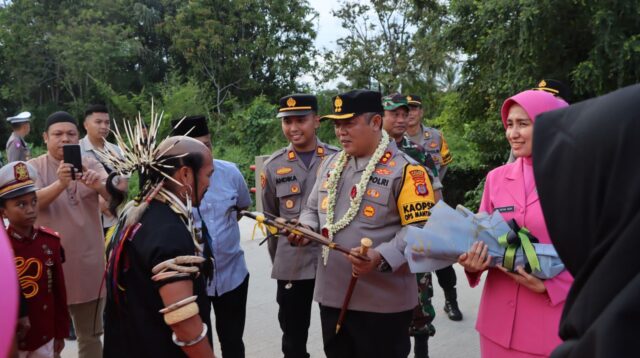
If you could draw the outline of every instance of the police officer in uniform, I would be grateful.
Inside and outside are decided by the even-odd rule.
[[[437,170],[430,154],[422,147],[410,141],[406,134],[407,120],[409,108],[406,96],[398,93],[386,96],[382,100],[384,110],[383,127],[395,141],[400,150],[427,168],[430,172],[430,176],[435,194],[435,202],[441,199],[441,185],[437,175]],[[431,300],[433,296],[432,274],[429,272],[416,274],[418,289],[418,304],[414,310],[409,332],[414,338],[414,352],[416,358],[428,358],[428,343],[429,337],[435,335],[435,328],[432,323],[435,317],[435,312]]]
[[[424,112],[423,111],[421,97],[416,95],[408,95],[407,100],[409,107],[407,134],[410,140],[415,143],[426,149],[433,159],[435,163],[438,177],[442,181],[446,173],[447,167],[452,161],[452,157],[442,132],[434,128],[423,126],[422,121]],[[463,316],[459,309],[457,301],[456,279],[456,275],[452,266],[450,266],[436,271],[438,282],[445,294],[445,302],[444,311],[452,321],[458,321],[462,320]]]
[[[325,156],[335,153],[338,148],[322,143],[316,136],[316,130],[319,126],[319,118],[317,114],[317,100],[315,96],[307,94],[291,94],[280,99],[277,117],[281,119],[283,133],[290,143],[287,147],[278,150],[266,161],[261,176],[263,210],[267,213],[288,219],[298,219],[301,210],[315,184],[317,171]],[[311,313],[311,309],[319,248],[313,245],[302,247],[291,246],[285,237],[274,237],[269,239],[269,252],[273,263],[272,278],[277,279],[277,301],[279,305],[278,317],[283,334],[282,341],[282,350],[285,358],[309,357],[306,348]]]
[[[406,357],[411,349],[408,331],[413,309],[418,304],[416,278],[409,270],[404,255],[406,225],[422,225],[430,215],[430,209],[434,204],[433,190],[426,169],[400,151],[382,128],[381,93],[367,90],[354,90],[332,98],[333,113],[324,117],[333,120],[335,132],[344,150],[326,159],[320,167],[318,178],[300,217],[300,222],[319,232],[341,246],[358,250],[363,238],[371,238],[372,245],[367,254],[371,261],[365,261],[323,248],[318,266],[314,298],[320,305],[324,350],[328,357]],[[336,326],[352,274],[359,276],[339,331]],[[291,241],[308,244],[306,240],[290,234]]]
[[[31,114],[28,112],[22,112],[17,115],[12,117],[8,117],[7,120],[11,126],[13,131],[6,144],[7,162],[24,161],[31,159],[31,151],[24,139],[29,133],[31,128],[30,123]]]

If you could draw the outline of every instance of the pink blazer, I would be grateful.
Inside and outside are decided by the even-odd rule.
[[[573,280],[570,274],[565,270],[559,275],[544,282],[547,292],[543,294],[535,293],[525,287],[515,283],[512,279],[497,269],[489,269],[481,299],[476,328],[481,335],[506,348],[541,355],[549,355],[561,341],[558,335],[559,323],[565,300]],[[537,192],[535,190],[527,197],[524,190],[523,159],[494,169],[487,175],[480,210],[489,213],[499,209],[505,220],[515,219],[518,224],[527,228],[543,243],[551,243],[541,209]],[[478,285],[481,274],[466,274],[472,288]]]

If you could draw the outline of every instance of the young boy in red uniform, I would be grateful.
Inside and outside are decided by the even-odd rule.
[[[37,217],[37,202],[35,181],[37,174],[36,169],[23,161],[9,163],[0,169],[0,214],[10,222],[7,231],[13,248],[22,293],[27,301],[27,309],[31,327],[18,343],[19,357],[39,358],[52,357],[64,349],[64,338],[68,336],[70,322],[67,309],[66,292],[62,267],[62,248],[57,233],[45,227],[33,227]]]

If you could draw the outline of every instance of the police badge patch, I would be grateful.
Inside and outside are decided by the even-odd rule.
[[[409,173],[413,180],[416,194],[420,196],[425,196],[429,194],[429,191],[426,184],[426,179],[425,172],[421,170],[410,170]]]

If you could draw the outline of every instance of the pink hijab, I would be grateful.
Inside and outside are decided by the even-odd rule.
[[[561,99],[547,92],[538,90],[526,90],[515,95],[507,99],[502,105],[501,114],[503,124],[506,129],[508,113],[513,104],[518,104],[523,107],[529,116],[531,121],[535,123],[535,117],[541,113],[569,106],[568,103]]]
[[[18,299],[19,295],[18,286],[18,280],[13,251],[3,224],[0,219],[0,307],[2,311],[0,314],[0,357],[8,356],[9,350],[13,342],[13,338],[16,331],[16,325],[18,312]]]

